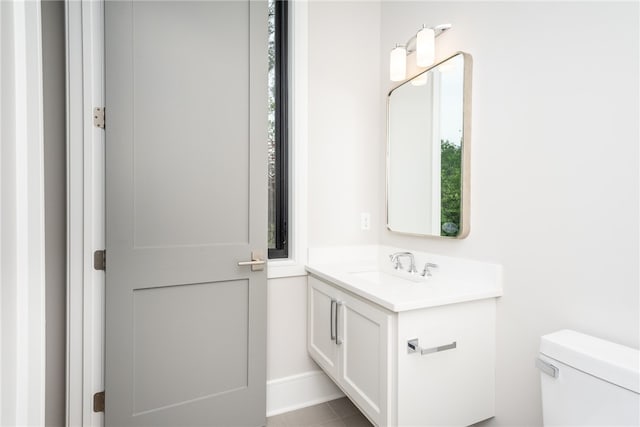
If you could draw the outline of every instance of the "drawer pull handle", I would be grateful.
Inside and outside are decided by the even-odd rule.
[[[331,341],[335,341],[336,337],[336,332],[335,334],[334,330],[335,322],[334,324],[335,319],[334,315],[335,311],[335,306],[337,302],[337,300],[333,299],[331,300],[330,311],[330,337]]]
[[[412,339],[407,342],[407,353],[409,354],[417,352],[420,352],[421,355],[424,355],[443,351],[450,350],[457,348],[457,342],[455,341],[449,344],[428,348],[421,348],[419,345],[419,341],[416,337],[416,339]]]
[[[336,327],[335,336],[335,341],[337,345],[340,345],[344,342],[340,335],[339,318],[340,308],[343,304],[344,303],[340,301],[336,301],[335,320],[335,329]]]

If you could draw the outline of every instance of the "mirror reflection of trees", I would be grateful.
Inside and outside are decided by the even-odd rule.
[[[461,217],[461,175],[462,153],[461,144],[456,145],[447,140],[441,140],[441,147],[441,236],[456,236],[460,226],[459,222]]]

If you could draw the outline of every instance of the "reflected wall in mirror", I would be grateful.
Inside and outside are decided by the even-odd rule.
[[[393,89],[388,97],[387,170],[387,226],[389,230],[409,234],[456,238],[465,238],[469,231],[469,168],[471,72],[472,66],[470,54],[457,53]]]

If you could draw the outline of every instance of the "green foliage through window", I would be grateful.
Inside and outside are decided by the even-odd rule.
[[[441,140],[441,236],[456,236],[460,227],[461,211],[461,176],[462,152],[461,145],[454,144],[447,140]]]
[[[275,235],[276,231],[275,221],[276,213],[275,190],[276,182],[276,169],[275,122],[275,57],[276,53],[275,44],[275,1],[271,0],[268,3],[269,16],[268,14],[268,59],[269,63],[268,74],[268,142],[268,195],[269,199],[268,210],[268,248],[274,248],[276,239]]]
[[[268,214],[268,254],[270,259],[288,257],[288,187],[289,183],[288,168],[288,38],[288,0],[269,0],[268,5],[268,57],[269,61],[268,76],[268,196],[269,203]]]

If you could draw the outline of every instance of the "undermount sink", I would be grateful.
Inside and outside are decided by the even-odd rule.
[[[383,271],[375,270],[374,271],[354,272],[348,273],[357,278],[380,285],[408,285],[420,282],[422,283],[426,280],[420,276],[403,278]]]

